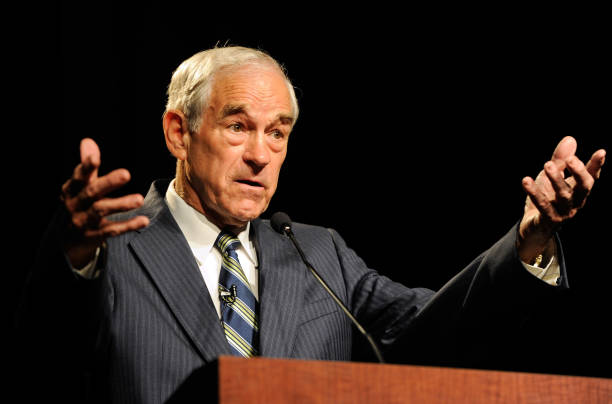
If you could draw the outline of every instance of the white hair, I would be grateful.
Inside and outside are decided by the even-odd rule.
[[[270,67],[278,70],[284,76],[291,98],[295,124],[299,112],[298,105],[293,86],[290,81],[284,68],[273,58],[263,51],[244,47],[233,46],[231,47],[218,47],[200,52],[183,61],[173,73],[167,92],[168,98],[165,111],[173,109],[182,111],[186,117],[189,130],[193,134],[199,130],[202,115],[208,103],[215,76],[220,71],[250,65]]]

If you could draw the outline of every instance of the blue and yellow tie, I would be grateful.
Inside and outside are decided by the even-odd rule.
[[[222,321],[226,337],[234,353],[239,356],[250,357],[257,355],[258,332],[257,309],[257,302],[250,288],[249,283],[242,269],[237,256],[236,249],[241,243],[233,234],[222,231],[217,238],[215,245],[222,254],[222,262],[219,280],[219,293],[221,308]]]

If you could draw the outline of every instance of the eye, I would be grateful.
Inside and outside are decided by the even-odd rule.
[[[282,140],[285,136],[283,132],[279,130],[274,130],[273,132],[272,130],[271,136],[276,140]]]
[[[228,127],[231,131],[236,132],[241,132],[243,129],[243,125],[240,123],[233,123],[228,126]]]

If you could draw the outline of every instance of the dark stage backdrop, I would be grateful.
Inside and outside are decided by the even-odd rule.
[[[225,43],[262,48],[284,64],[296,88],[302,112],[290,140],[289,152],[276,196],[264,217],[280,209],[295,220],[335,228],[372,268],[408,285],[438,288],[519,221],[524,201],[521,178],[536,175],[563,135],[574,135],[579,141],[578,156],[586,160],[600,146],[610,150],[610,67],[605,40],[610,28],[602,26],[597,11],[513,9],[359,10],[320,10],[278,9],[274,12],[256,12],[236,7],[230,11],[173,2],[133,5],[100,3],[91,5],[49,3],[42,9],[22,10],[24,25],[34,36],[22,39],[7,55],[18,81],[19,98],[10,154],[20,158],[4,175],[15,181],[7,192],[17,237],[10,252],[24,258],[9,276],[9,295],[15,303],[34,249],[56,205],[60,187],[77,163],[79,139],[92,136],[102,149],[102,174],[120,166],[131,170],[133,179],[124,192],[146,192],[152,179],[173,176],[175,164],[165,146],[161,123],[166,88],[172,72],[182,60],[203,49]],[[499,366],[519,370],[610,377],[610,287],[612,280],[609,251],[610,166],[606,169],[585,210],[561,231],[572,288],[556,304],[544,307],[507,348],[512,360]],[[391,234],[404,257],[399,266],[376,241],[383,231]]]

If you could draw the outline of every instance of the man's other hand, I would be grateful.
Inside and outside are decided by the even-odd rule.
[[[84,266],[94,258],[96,250],[107,238],[144,227],[149,223],[148,217],[138,216],[125,221],[110,221],[105,217],[113,213],[130,210],[142,206],[144,198],[139,194],[133,194],[115,198],[105,197],[111,192],[125,185],[130,179],[130,173],[124,169],[117,169],[99,178],[98,172],[101,163],[99,146],[91,139],[86,138],[81,141],[80,148],[80,162],[74,170],[72,177],[63,184],[61,198],[70,216],[69,229],[64,244],[64,250],[74,268],[80,268]]]
[[[520,223],[518,251],[522,260],[527,263],[531,263],[550,246],[554,232],[565,222],[575,216],[580,209],[584,207],[586,200],[601,172],[605,159],[606,151],[602,149],[595,152],[586,165],[576,156],[577,142],[573,137],[567,136],[560,141],[555,150],[550,161],[546,162],[543,169],[537,176],[535,180],[530,177],[523,178],[522,185],[527,195],[524,215]]]

